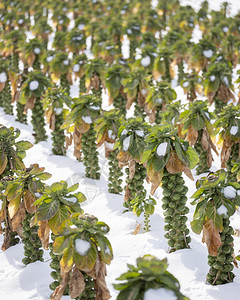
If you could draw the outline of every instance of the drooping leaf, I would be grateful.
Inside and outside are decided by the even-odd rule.
[[[53,245],[53,252],[54,254],[58,254],[58,255],[63,253],[65,249],[66,249],[71,246],[69,245],[70,237],[71,236],[59,236],[55,238]]]
[[[74,262],[79,270],[86,272],[90,272],[93,268],[97,259],[98,255],[96,247],[94,246],[92,242],[88,241],[91,243],[91,246],[87,253],[87,255],[83,256],[79,255],[75,250],[74,253]]]
[[[25,192],[24,190],[23,198],[26,210],[28,213],[32,214],[36,212],[36,206],[33,206],[34,201],[35,203],[36,197],[35,195],[30,192],[32,191],[26,190]]]
[[[82,293],[85,289],[85,282],[83,274],[75,267],[74,267],[69,283],[69,294],[72,300],[73,299],[74,299],[81,295]]]
[[[18,196],[11,200],[9,204],[8,205],[8,211],[10,219],[12,219],[18,210],[20,206],[21,202],[21,195],[18,195]]]
[[[62,207],[58,209],[56,214],[50,219],[48,223],[49,227],[52,231],[54,234],[58,234],[58,229],[62,222],[68,219],[69,215],[67,208],[63,206],[64,207]]]
[[[209,220],[204,222],[203,227],[203,235],[202,242],[205,243],[206,243],[208,250],[209,255],[216,256],[218,255],[218,249],[221,245],[221,238],[219,232],[215,226],[212,219]]]

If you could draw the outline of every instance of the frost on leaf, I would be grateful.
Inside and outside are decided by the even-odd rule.
[[[233,186],[228,186],[226,187],[222,190],[222,191],[225,197],[229,199],[232,199],[236,197],[236,192],[235,188],[231,187]]]
[[[86,255],[91,246],[91,244],[87,241],[80,239],[76,239],[75,242],[75,248],[79,255],[84,256]]]
[[[221,245],[221,240],[219,232],[216,228],[213,222],[213,220],[209,220],[205,222],[203,226],[203,233],[202,242],[205,243],[206,243],[208,250],[209,255],[217,256],[218,253],[217,252],[218,249]]]
[[[159,145],[156,150],[157,155],[160,156],[165,156],[166,154],[168,144],[169,143],[165,142],[160,144]]]

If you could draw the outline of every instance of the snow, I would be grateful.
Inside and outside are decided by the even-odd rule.
[[[83,116],[82,119],[84,122],[88,124],[92,124],[92,120],[90,116]]]
[[[39,82],[35,80],[34,80],[32,81],[31,81],[29,85],[29,89],[33,91],[38,89],[39,85]]]
[[[101,107],[92,105],[89,107],[93,110],[100,110],[100,108]]]
[[[80,68],[80,65],[79,64],[75,64],[73,67],[73,72],[79,72]]]
[[[147,56],[141,59],[141,65],[144,67],[148,67],[150,65],[151,61],[151,60],[149,56]]]
[[[0,83],[5,83],[7,80],[7,76],[6,72],[1,72],[0,75]]]
[[[223,32],[227,33],[229,30],[229,28],[225,26],[224,28],[223,26]]]
[[[79,228],[75,225],[70,225],[70,228],[73,229],[77,229]]]
[[[143,137],[144,135],[144,131],[142,130],[135,130],[135,132],[138,136]]]
[[[75,248],[77,252],[80,256],[85,256],[90,248],[91,246],[91,244],[87,241],[80,239],[76,239],[75,242]]]
[[[40,54],[41,50],[41,49],[37,47],[35,48],[34,49],[34,53],[36,54]]]
[[[109,247],[106,247],[105,252],[106,254],[111,255],[111,251],[110,251]]]
[[[232,126],[230,130],[230,134],[232,135],[236,135],[239,129],[238,126]]]
[[[127,134],[127,130],[126,129],[122,129],[124,130],[121,132],[121,135],[126,135]]]
[[[46,59],[47,62],[51,62],[52,61],[54,57],[52,56],[48,56]]]
[[[162,104],[162,100],[163,102],[162,98],[157,98],[156,100],[155,98],[155,102],[158,104]]]
[[[185,87],[185,88],[189,86],[189,81],[188,83],[187,81],[183,83],[183,87]]]
[[[127,151],[130,145],[130,140],[131,136],[126,137],[123,141],[123,151]]]
[[[229,85],[229,81],[227,77],[225,75],[223,78],[223,82],[226,83],[224,84],[228,86]]]
[[[223,204],[217,209],[217,212],[219,215],[223,215],[227,217],[228,215],[227,214],[228,210]]]
[[[79,30],[83,30],[85,28],[85,24],[79,24],[78,27]]]
[[[167,149],[168,143],[166,142],[164,142],[160,144],[159,145],[156,150],[157,155],[160,156],[165,156]]]
[[[175,294],[172,290],[170,290],[163,288],[160,288],[156,289],[149,289],[145,292],[143,300],[177,300],[177,296]]]
[[[25,19],[19,19],[18,22],[18,24],[21,24],[19,25],[23,24],[24,20]]]
[[[105,145],[109,150],[113,150],[114,146],[114,143],[110,143],[106,141],[105,140]]]
[[[231,186],[228,186],[224,188],[222,192],[223,192],[224,196],[229,199],[232,199],[236,197],[236,190],[235,188]]]
[[[56,115],[60,115],[62,113],[63,109],[64,108],[54,108],[54,110],[56,114]]]
[[[115,133],[114,135],[113,132],[110,128],[108,131],[108,137],[111,139],[115,139],[116,137]]]
[[[67,59],[65,60],[63,60],[63,64],[65,65],[69,65],[69,60]]]
[[[216,78],[215,75],[211,75],[210,77],[210,81],[213,82],[214,82]]]
[[[142,95],[146,95],[147,94],[147,90],[143,89],[141,91]]]
[[[211,58],[213,54],[213,52],[210,48],[209,50],[205,50],[203,51],[203,55],[207,58]]]

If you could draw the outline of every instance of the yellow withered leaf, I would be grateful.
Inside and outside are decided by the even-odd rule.
[[[18,210],[21,203],[21,194],[18,195],[18,196],[10,201],[8,205],[8,211],[10,219],[12,219]]]
[[[49,238],[50,230],[48,226],[48,221],[40,221],[39,224],[38,235],[41,241],[42,245],[45,250],[48,250],[49,242]]]

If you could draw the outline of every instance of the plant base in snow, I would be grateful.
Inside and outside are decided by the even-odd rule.
[[[163,229],[168,232],[165,234],[165,238],[168,240],[168,244],[171,248],[170,252],[185,248],[189,248],[189,244],[192,239],[188,236],[189,230],[186,225],[187,217],[185,216],[189,211],[188,207],[186,207],[186,203],[187,199],[186,195],[188,188],[184,185],[184,181],[181,174],[170,174],[165,169],[162,181],[163,194],[164,196],[162,200],[163,204],[162,207],[164,211],[164,220],[166,224]]]
[[[47,140],[47,137],[45,127],[44,112],[40,98],[36,98],[36,101],[33,109],[32,110],[32,120],[31,122],[33,126],[35,142],[36,143]]]
[[[109,177],[108,190],[110,193],[119,194],[123,191],[122,186],[121,188],[122,179],[119,178],[123,175],[121,168],[118,165],[118,161],[116,157],[118,152],[117,148],[116,150],[110,152],[108,157],[109,161],[108,163],[109,165]]]
[[[223,219],[223,230],[220,234],[222,245],[218,248],[218,252],[217,256],[208,255],[208,263],[210,267],[211,267],[207,276],[207,282],[213,285],[217,285],[224,284],[232,282],[235,276],[232,271],[234,267],[233,264],[233,255],[234,251],[233,246],[233,239],[232,234],[234,233],[233,229],[230,225],[230,221],[227,219]]]
[[[40,249],[42,245],[37,232],[39,227],[35,226],[31,227],[30,226],[31,215],[27,213],[23,222],[23,239],[22,239],[24,246],[24,256],[25,256],[22,261],[25,265],[32,263],[38,260],[43,262],[43,251],[44,250]]]
[[[91,124],[90,128],[87,132],[82,134],[82,147],[83,159],[83,163],[85,167],[85,176],[94,179],[100,179],[100,169],[99,165],[97,148],[96,139],[96,135],[93,124]]]

